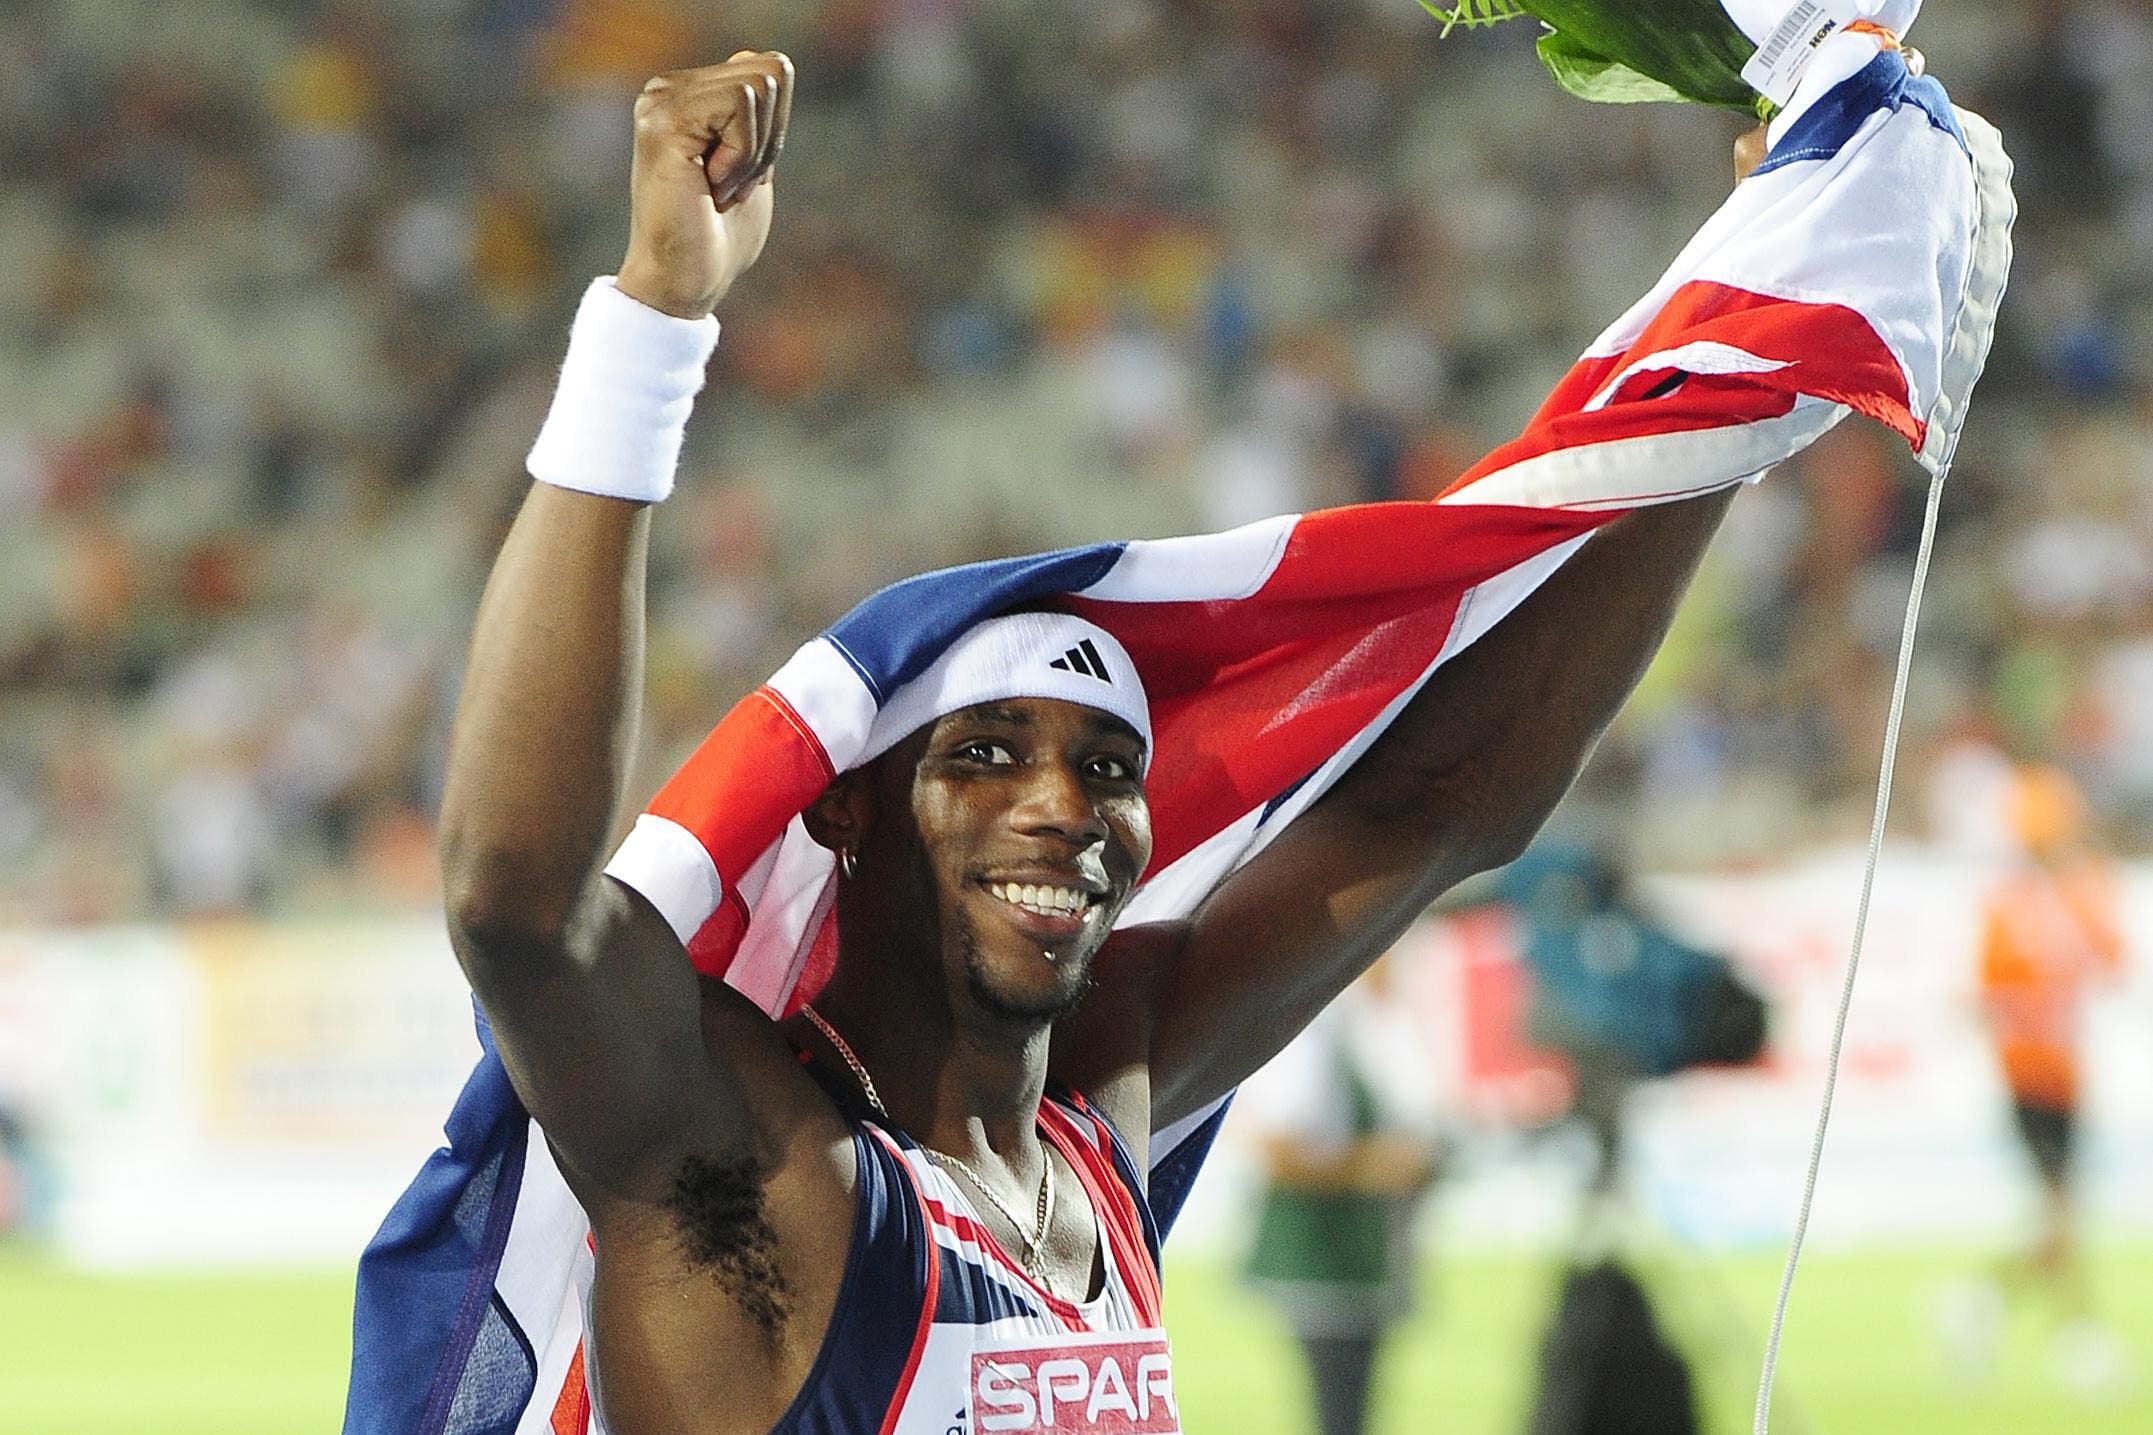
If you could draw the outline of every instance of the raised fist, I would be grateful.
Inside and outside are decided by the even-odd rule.
[[[620,291],[655,309],[684,318],[703,318],[759,255],[767,238],[773,211],[772,173],[785,139],[795,74],[789,58],[777,52],[743,52],[722,64],[670,73],[650,80],[636,102],[630,241],[617,281]]]

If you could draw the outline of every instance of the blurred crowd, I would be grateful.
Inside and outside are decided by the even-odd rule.
[[[645,76],[750,46],[787,48],[802,74],[773,250],[737,294],[677,496],[657,527],[645,787],[794,646],[875,586],[929,566],[1081,540],[1205,529],[1336,502],[1433,494],[1517,426],[1591,335],[1641,293],[1726,191],[1736,118],[1686,107],[1584,108],[1537,71],[1525,22],[1447,39],[1413,0],[392,0],[14,0],[0,12],[0,729],[0,923],[358,910],[430,903],[436,767],[478,583],[512,506],[576,295],[622,252],[631,98]],[[2007,323],[1947,500],[1909,728],[1917,759],[1977,744],[2071,770],[2126,848],[2153,848],[2153,163],[2153,20],[2129,0],[1956,0],[1915,36],[1959,100],[1996,120],[2017,156],[2025,215]],[[1739,860],[1846,835],[1864,823],[1923,495],[1901,444],[1851,423],[1742,501],[1666,657],[1606,748],[1596,776],[1654,864]]]

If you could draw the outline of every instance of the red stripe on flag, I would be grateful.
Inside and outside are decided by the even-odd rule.
[[[586,1385],[583,1344],[579,1341],[574,1353],[560,1394],[554,1405],[549,1422],[553,1435],[587,1435],[590,1418],[590,1403]]]
[[[1802,302],[1697,280],[1679,288],[1640,337],[1623,354],[1588,358],[1572,368],[1519,437],[1488,455],[1453,486],[1453,493],[1486,475],[1559,449],[1660,433],[1699,430],[1784,415],[1801,393],[1844,404],[1889,426],[1919,449],[1926,427],[1913,413],[1905,373],[1896,356],[1859,312],[1845,305]],[[1615,400],[1589,414],[1583,410],[1616,375],[1655,354],[1690,343],[1721,343],[1786,366],[1766,373],[1694,376],[1665,397],[1645,398],[1669,370],[1645,370],[1627,380]]]
[[[815,934],[786,1008],[785,1015],[791,1015],[815,998],[834,973],[837,959],[839,924],[834,905]]]
[[[696,836],[711,857],[728,891],[762,854],[776,834],[823,790],[833,775],[831,763],[811,731],[780,694],[765,685],[733,707],[652,800],[647,811],[680,824]]]
[[[728,884],[718,908],[695,933],[687,945],[687,951],[695,968],[706,975],[722,978],[729,969],[750,920],[748,908],[736,889]]]

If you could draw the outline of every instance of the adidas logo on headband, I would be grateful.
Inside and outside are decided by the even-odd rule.
[[[1114,681],[1105,663],[1090,638],[1085,638],[1076,646],[1070,649],[1060,658],[1051,662],[1048,667],[1060,670],[1073,672],[1098,679],[1111,685]]]

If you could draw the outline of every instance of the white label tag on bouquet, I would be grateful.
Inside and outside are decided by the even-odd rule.
[[[1760,46],[1742,73],[1743,80],[1777,106],[1787,105],[1817,52],[1827,40],[1862,15],[1856,0],[1798,0]]]

